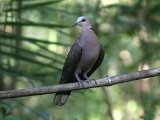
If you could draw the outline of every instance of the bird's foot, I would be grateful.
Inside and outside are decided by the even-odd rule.
[[[94,79],[92,79],[90,78],[85,81],[89,84],[93,81],[94,81],[96,85],[97,83],[98,82]]]
[[[79,86],[85,87],[84,86],[83,80],[79,79],[77,79]]]
[[[81,84],[83,88],[84,85],[83,84],[83,80],[80,79],[77,73],[75,76],[78,82],[79,86],[81,86]]]
[[[96,80],[94,79],[89,78],[85,81],[90,84],[92,81],[92,80]]]
[[[97,86],[97,82],[94,78],[93,80]]]
[[[86,83],[90,83],[89,84],[93,81],[91,80],[95,80],[90,78],[86,75],[88,74],[85,74],[83,75],[86,80],[85,79]]]
[[[109,77],[107,74],[105,77]]]

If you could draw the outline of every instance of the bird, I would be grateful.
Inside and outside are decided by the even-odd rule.
[[[64,84],[77,82],[81,82],[85,80],[91,80],[90,77],[101,64],[104,58],[105,52],[105,51],[98,39],[87,17],[85,16],[79,16],[74,26],[80,26],[81,30],[79,38],[72,46],[70,49],[63,67],[62,73],[59,84]],[[69,96],[71,93],[71,91],[68,91],[64,92],[60,92],[56,93],[56,94],[53,101],[54,104],[60,106],[64,105],[67,101]]]

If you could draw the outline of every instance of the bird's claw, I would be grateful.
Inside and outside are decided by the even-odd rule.
[[[93,80],[97,85],[97,83],[95,79],[87,79],[86,82],[90,84]]]
[[[107,74],[105,77],[109,77]]]
[[[95,79],[88,79],[85,81],[88,83],[90,83],[93,82],[91,81]]]
[[[83,88],[84,86],[83,80],[77,79],[78,80],[78,84],[81,86],[81,84]]]

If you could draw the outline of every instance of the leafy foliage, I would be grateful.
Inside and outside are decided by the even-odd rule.
[[[124,0],[120,2],[111,3],[105,0],[89,0],[85,1],[77,0],[29,0],[0,0],[0,83],[0,90],[14,89],[57,84],[61,74],[61,70],[70,46],[79,35],[79,31],[71,28],[79,15],[84,15],[89,17],[96,33],[99,39],[105,47],[106,53],[103,64],[92,77],[99,78],[107,75],[111,76],[121,73],[160,66],[160,40],[160,4],[159,0]],[[41,119],[48,120],[53,119],[64,120],[77,120],[81,119],[88,120],[98,119],[117,120],[140,119],[140,116],[146,120],[159,119],[159,93],[159,78],[157,77],[152,81],[144,80],[137,82],[126,83],[108,88],[96,89],[76,92],[72,94],[67,104],[63,107],[59,108],[49,104],[52,104],[53,95],[48,95],[32,97],[28,97],[16,100],[12,99],[4,101],[0,101],[0,119],[11,120],[9,119],[16,120]]]

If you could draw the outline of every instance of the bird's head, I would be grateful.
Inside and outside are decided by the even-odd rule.
[[[78,18],[76,22],[73,26],[77,26],[84,27],[91,28],[91,25],[87,17],[85,16],[82,16],[78,17]]]

